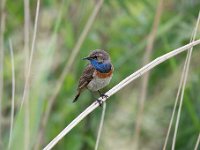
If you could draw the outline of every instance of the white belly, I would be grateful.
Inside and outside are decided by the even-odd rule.
[[[103,88],[108,85],[112,77],[112,76],[105,78],[101,79],[103,78],[98,78],[97,76],[95,77],[91,80],[87,86],[88,89],[92,91],[97,91]]]

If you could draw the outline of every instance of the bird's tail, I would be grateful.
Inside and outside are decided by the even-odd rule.
[[[73,103],[77,101],[80,95],[80,91],[79,90],[73,101]]]

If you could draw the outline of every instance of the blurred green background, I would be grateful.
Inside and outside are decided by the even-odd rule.
[[[36,41],[33,57],[33,62],[31,68],[29,92],[22,110],[20,112],[20,106],[22,99],[25,81],[25,77],[27,73],[27,58],[29,59],[34,27],[35,14],[37,1],[30,0],[29,45],[29,50],[24,48],[24,27],[25,10],[24,1],[11,1],[7,0],[5,4],[5,15],[6,13],[4,38],[3,83],[4,81],[2,100],[1,139],[1,149],[6,149],[8,145],[10,126],[11,98],[12,82],[11,62],[8,39],[11,39],[13,44],[15,68],[16,87],[15,100],[15,111],[14,126],[11,149],[15,150],[30,149],[41,149],[46,145],[79,114],[88,106],[93,102],[90,92],[84,92],[77,103],[71,103],[75,95],[79,77],[87,63],[81,59],[89,54],[93,50],[98,48],[103,49],[109,52],[115,69],[114,75],[110,85],[103,90],[105,92],[118,83],[127,76],[143,66],[143,60],[148,42],[148,37],[151,32],[158,5],[161,0],[105,0],[81,47],[79,52],[72,65],[68,74],[65,78],[59,91],[50,113],[41,142],[41,146],[37,147],[38,143],[38,135],[41,129],[40,124],[43,119],[43,115],[47,108],[51,97],[55,91],[61,74],[71,55],[73,49],[95,7],[98,5],[98,0],[42,0],[40,4],[39,18]],[[140,139],[137,144],[139,150],[160,150],[163,146],[173,107],[186,54],[186,51],[158,66],[151,71],[147,91],[147,96],[144,106],[144,113],[141,126]],[[138,79],[110,98],[107,102],[107,107],[104,126],[100,142],[99,150],[131,150],[134,146],[134,135],[141,90],[141,80]],[[193,31],[195,26],[200,8],[200,0],[169,0],[162,3],[162,10],[160,20],[157,28],[153,47],[150,59],[151,60],[172,50],[189,43]],[[195,46],[193,53],[184,98],[182,111],[176,143],[176,150],[190,150],[194,148],[200,129],[200,57],[200,46]],[[63,150],[90,150],[94,149],[102,108],[98,108],[80,123],[56,145],[54,149]],[[167,150],[171,148],[173,134],[170,134]],[[196,40],[200,38],[199,27]]]

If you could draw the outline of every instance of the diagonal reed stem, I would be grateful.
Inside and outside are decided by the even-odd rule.
[[[183,72],[183,83],[181,91],[180,100],[179,108],[178,109],[177,117],[176,121],[174,134],[172,144],[172,150],[174,150],[175,149],[176,139],[177,134],[179,125],[180,118],[181,114],[183,99],[185,88],[188,74],[190,62],[193,49],[193,47],[191,47],[188,52],[188,54],[186,60],[185,68],[185,72]],[[200,19],[200,13],[199,11],[197,22],[195,27],[194,32],[192,39],[192,43],[195,40],[197,32]]]
[[[174,50],[168,53],[157,58],[146,65],[129,76],[127,77],[118,84],[111,89],[107,92],[104,94],[108,96],[109,97],[105,98],[100,97],[99,100],[105,101],[111,96],[116,93],[123,88],[129,84],[133,81],[141,76],[147,72],[152,69],[156,66],[169,59],[183,52],[196,45],[200,44],[200,39],[193,42],[181,47]],[[94,102],[88,107],[80,114],[64,129],[43,149],[45,150],[49,150],[53,148],[64,136],[68,133],[82,120],[89,114],[96,109],[99,105],[99,103],[98,102]]]
[[[141,126],[143,118],[144,110],[144,105],[147,95],[148,85],[150,74],[150,72],[147,72],[141,79],[141,87],[139,96],[138,103],[137,117],[135,125],[135,132],[133,145],[135,149],[139,149],[140,143],[140,138]],[[143,59],[143,65],[148,64],[146,63],[150,62],[153,49],[154,45],[154,41],[156,40],[157,32],[159,25],[161,17],[163,10],[163,0],[159,0],[155,14],[153,25],[150,33],[147,40],[147,44],[145,52]]]
[[[104,0],[98,0],[91,15],[88,20],[78,40],[73,49],[68,61],[65,66],[63,71],[56,84],[55,89],[53,93],[48,102],[47,107],[43,115],[40,125],[38,134],[38,138],[37,138],[39,143],[36,145],[38,145],[36,149],[39,149],[40,146],[45,132],[45,128],[51,111],[53,105],[60,90],[64,82],[65,77],[67,76],[79,52],[81,47],[89,32],[99,12],[101,7],[102,7],[103,3]]]
[[[186,67],[188,62],[189,57],[189,53],[187,53],[186,59],[185,61],[183,70],[181,74],[181,79],[179,85],[178,91],[176,97],[173,109],[172,114],[169,125],[167,133],[164,144],[163,149],[164,150],[166,150],[168,140],[169,136],[172,126],[172,125],[174,118],[176,109],[180,95],[181,90],[183,83],[184,76],[186,71]],[[196,35],[195,34],[197,31],[197,27],[199,22],[198,20],[200,19],[198,19],[196,25],[196,26],[192,35],[192,37],[190,41],[191,43],[192,39],[194,39]]]
[[[169,125],[167,133],[164,144],[163,149],[164,150],[166,150],[168,140],[172,125],[174,119],[175,113],[179,98],[181,90],[182,85],[183,83],[184,73],[186,69],[186,65],[187,61],[189,55],[187,53],[186,59],[184,65],[184,67],[181,74],[181,79],[179,85],[178,91],[176,97],[173,109],[172,114]]]

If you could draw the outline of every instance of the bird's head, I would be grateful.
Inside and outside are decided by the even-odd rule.
[[[92,51],[88,57],[82,58],[85,60],[89,60],[90,62],[93,61],[99,63],[106,63],[110,61],[110,59],[109,55],[106,51],[98,49],[93,51]]]
[[[93,51],[92,51],[88,57],[82,58],[85,60],[89,60],[93,67],[99,71],[104,72],[106,72],[110,70],[112,66],[111,65],[109,54],[106,51],[98,49]]]

